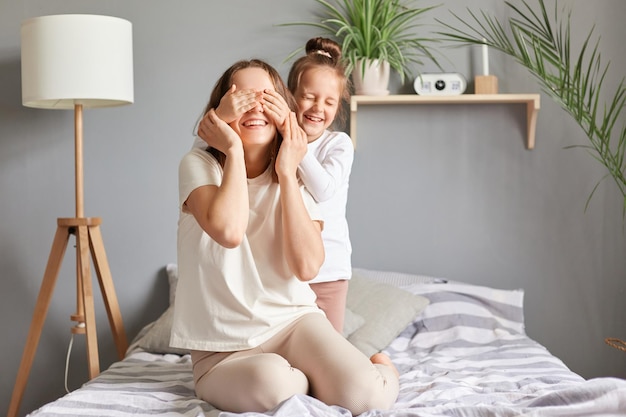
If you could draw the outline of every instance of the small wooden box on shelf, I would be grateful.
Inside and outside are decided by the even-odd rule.
[[[478,75],[480,76],[475,76],[474,83],[475,94],[498,94],[498,80],[496,76],[492,75]]]

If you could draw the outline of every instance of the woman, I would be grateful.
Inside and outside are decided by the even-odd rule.
[[[298,123],[307,135],[308,152],[299,164],[298,173],[300,179],[320,207],[324,218],[324,229],[322,235],[325,253],[325,260],[316,278],[308,282],[316,294],[316,303],[324,312],[337,331],[343,333],[348,286],[348,281],[351,277],[351,246],[346,211],[350,174],[354,156],[354,148],[350,137],[342,131],[329,130],[337,118],[342,120],[346,117],[342,105],[349,102],[349,80],[346,76],[342,58],[341,45],[328,38],[316,37],[308,40],[305,46],[306,54],[295,61],[289,72],[288,87],[295,100]],[[257,94],[254,90],[243,90],[230,88],[215,110],[220,119],[229,123],[256,104]],[[277,123],[281,124],[290,111],[289,107],[284,98],[278,94],[266,94],[264,105],[278,116]],[[193,147],[206,148],[212,139],[204,136],[200,133]]]
[[[370,409],[386,409],[392,405],[398,395],[398,375],[388,357],[378,354],[369,359],[337,333],[315,303],[315,294],[307,283],[316,276],[324,260],[321,232],[323,225],[316,202],[298,181],[297,168],[307,150],[307,136],[298,125],[294,112],[284,117],[272,102],[277,93],[293,106],[293,101],[275,69],[260,60],[236,62],[217,81],[198,133],[212,142],[208,150],[195,148],[182,158],[179,170],[180,214],[178,236],[179,277],[171,341],[172,346],[191,349],[196,395],[218,408],[233,412],[268,411],[295,394],[309,394],[329,404],[345,407],[356,415]],[[222,98],[242,91],[241,100],[232,100],[233,106],[242,109],[235,120],[225,124],[214,111]]]

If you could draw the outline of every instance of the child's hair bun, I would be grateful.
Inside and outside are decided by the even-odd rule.
[[[328,57],[334,62],[337,62],[341,60],[341,48],[339,44],[332,39],[320,37],[310,39],[306,44],[305,49],[307,55],[311,55],[316,54]]]

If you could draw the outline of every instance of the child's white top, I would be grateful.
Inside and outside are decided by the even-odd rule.
[[[313,197],[319,204],[324,220],[324,228],[322,234],[325,250],[325,260],[317,277],[310,283],[328,282],[343,279],[350,279],[352,274],[351,267],[351,255],[352,251],[346,214],[346,210],[348,195],[349,181],[354,155],[354,148],[350,137],[344,132],[327,130],[316,140],[308,144],[308,151],[298,168],[300,178]]]

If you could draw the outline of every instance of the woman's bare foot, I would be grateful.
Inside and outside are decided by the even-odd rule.
[[[380,364],[388,366],[393,370],[395,374],[399,377],[399,373],[397,369],[394,365],[391,360],[388,356],[384,354],[379,352],[380,353],[376,353],[370,357],[370,361],[374,364]]]

